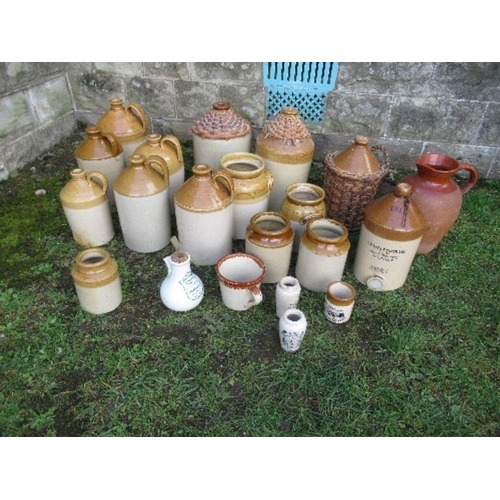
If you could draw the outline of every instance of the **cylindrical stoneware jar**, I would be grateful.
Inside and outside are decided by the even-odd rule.
[[[217,102],[212,105],[212,109],[206,114],[199,119],[195,121],[191,130],[193,138],[193,151],[195,164],[204,164],[208,165],[215,170],[219,169],[221,159],[224,155],[235,152],[250,152],[251,148],[251,126],[249,122],[236,113],[228,102]]]
[[[101,248],[90,248],[79,253],[76,258],[71,272],[77,294],[81,307],[86,311],[95,314],[103,314],[114,310],[121,304],[122,298],[121,284],[117,262],[113,259],[107,251]]]
[[[329,284],[325,295],[324,312],[326,319],[332,323],[343,323],[348,321],[351,316],[354,304],[356,293],[354,288],[348,283],[340,281],[336,281]]]
[[[282,202],[286,195],[286,189],[290,184],[307,183],[314,154],[314,143],[312,137],[299,113],[297,108],[285,107],[278,116],[271,120],[258,136],[256,140],[255,153],[264,158],[267,167],[272,173],[274,180],[274,185],[270,195],[269,210],[276,211],[280,210]]]
[[[76,148],[74,155],[76,159],[77,165],[88,173],[95,171],[101,172],[106,178],[108,182],[107,194],[111,210],[115,208],[113,185],[115,181],[126,165],[123,149],[117,138],[112,133],[103,133],[99,127],[93,126],[88,126],[85,131],[88,137]]]
[[[265,168],[265,164],[263,159],[257,155],[250,153],[231,153],[222,157],[220,164],[222,170],[226,172],[233,178],[234,187],[233,206],[234,204],[233,223],[233,239],[245,239],[246,229],[252,216],[259,212],[267,211],[270,191],[273,185],[273,180],[271,172]]]
[[[106,178],[102,173],[95,171],[88,174],[84,169],[78,168],[70,172],[71,180],[64,186],[59,195],[63,210],[76,242],[81,246],[88,247],[101,246],[111,241],[114,236],[114,231],[110,209],[107,196],[108,183]]]
[[[368,204],[361,229],[353,268],[354,274],[359,281],[375,291],[387,291],[397,289],[404,284],[423,235],[426,225],[426,221],[417,204],[411,200],[412,187],[406,183],[400,183],[395,186],[394,192],[384,196]]]
[[[286,276],[277,283],[275,292],[276,310],[276,315],[280,318],[288,309],[297,308],[300,297],[301,287],[299,281],[294,277],[290,276]]]
[[[307,321],[303,312],[297,309],[289,309],[280,317],[279,324],[279,333],[281,346],[283,350],[290,353],[294,353],[298,350],[307,330]]]
[[[231,252],[232,248],[233,216],[233,197],[234,187],[232,177],[223,171],[214,171],[207,165],[194,165],[193,174],[177,191],[174,197],[175,203],[175,212],[179,242],[182,248],[190,254],[193,263],[199,265],[215,265],[221,257]]]
[[[141,154],[148,158],[152,155],[157,155],[163,158],[167,164],[169,175],[169,199],[170,215],[174,214],[174,196],[177,190],[185,181],[185,170],[182,149],[180,142],[174,135],[167,135],[163,137],[159,134],[151,134],[147,136],[147,141],[139,146],[136,150],[134,154]]]
[[[148,119],[141,106],[136,103],[131,103],[125,106],[122,99],[114,98],[109,100],[110,108],[101,116],[96,124],[104,133],[110,133],[116,136],[123,148],[124,156],[127,162],[129,156],[133,154],[137,147],[141,144],[146,141],[148,128]]]
[[[312,291],[325,292],[329,283],[333,281],[341,281],[350,246],[347,227],[334,219],[323,218],[310,220],[307,224],[306,228],[301,237],[295,272],[296,276],[303,287]]]
[[[262,260],[266,267],[266,273],[264,277],[263,283],[276,283],[288,275],[291,258],[293,239],[293,231],[287,218],[278,212],[268,211],[256,214],[251,218],[250,223],[247,228],[245,240],[245,252],[256,256]]]
[[[169,184],[168,169],[166,162],[160,156],[151,156],[146,160],[145,155],[130,155],[129,160],[130,164],[120,175],[114,185],[114,192],[120,224],[126,246],[132,250],[143,253],[157,252],[167,246],[171,237],[171,223],[168,198],[168,188]]]
[[[293,250],[298,251],[300,243],[300,238],[305,229],[307,221],[316,218],[326,218],[326,206],[324,201],[325,195],[324,190],[320,187],[310,183],[297,183],[289,186],[286,190],[286,196],[283,201],[281,207],[281,211],[290,221],[294,234],[294,239]]]

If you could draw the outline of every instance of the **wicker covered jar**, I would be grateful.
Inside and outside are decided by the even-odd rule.
[[[367,204],[372,201],[383,178],[388,173],[389,165],[389,156],[386,150],[381,146],[369,147],[369,140],[363,136],[356,136],[353,144],[341,152],[329,153],[325,158],[325,164],[326,168],[324,186],[326,204],[328,217],[340,221],[350,230],[356,230],[360,229]],[[375,151],[381,151],[384,157],[383,163],[381,165],[375,155]]]
[[[212,109],[199,119],[195,121],[191,130],[193,138],[193,147],[194,161],[195,165],[202,164],[210,166],[214,170],[219,169],[221,159],[225,154],[240,152],[251,152],[251,136],[252,132],[250,123],[233,110],[229,102],[217,102],[212,105]]]
[[[315,146],[312,137],[299,113],[298,108],[284,107],[279,115],[269,122],[256,139],[255,153],[264,158],[267,167],[273,175],[274,185],[270,195],[269,210],[279,211],[283,200],[286,195],[286,189],[290,184],[303,183],[307,182],[314,154]]]

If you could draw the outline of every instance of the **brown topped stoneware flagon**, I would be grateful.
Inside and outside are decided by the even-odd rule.
[[[146,140],[148,128],[148,119],[142,107],[137,103],[133,102],[125,106],[123,100],[118,98],[109,99],[110,109],[101,115],[96,125],[105,133],[111,133],[115,135],[122,145],[124,152],[125,159],[127,160],[128,156],[134,153],[135,149]]]
[[[220,165],[220,159],[225,155],[230,153],[245,152],[250,152],[251,146],[251,126],[249,122],[238,114],[228,102],[217,102],[212,105],[212,109],[202,117],[195,121],[192,128],[194,163],[209,165],[213,170],[217,170]]]
[[[389,165],[389,156],[386,150],[380,146],[369,147],[369,140],[363,136],[356,136],[353,144],[341,152],[335,152],[327,154],[324,161],[326,167],[324,184],[325,196],[328,217],[332,218],[341,222],[350,230],[358,230],[361,225],[366,205],[373,200],[382,179],[388,173]],[[381,165],[375,155],[375,151],[381,151],[385,157]]]
[[[419,254],[426,254],[432,251],[441,241],[456,221],[460,213],[462,202],[462,197],[476,184],[478,176],[476,168],[467,163],[462,163],[446,155],[433,153],[421,155],[417,162],[417,173],[405,177],[402,181],[411,185],[413,190],[412,198],[417,202],[427,221],[427,226],[417,252]],[[461,171],[469,171],[469,181],[461,187],[456,184],[452,177]]]
[[[314,154],[315,145],[311,135],[297,109],[293,107],[284,107],[280,113],[266,125],[256,139],[255,152],[266,160],[266,166],[271,172],[275,181],[270,197],[269,210],[279,211],[283,200],[286,195],[286,189],[291,184],[307,182]]]

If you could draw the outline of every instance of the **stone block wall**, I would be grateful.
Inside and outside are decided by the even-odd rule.
[[[174,134],[182,141],[190,140],[192,121],[206,113],[216,101],[229,101],[236,111],[252,123],[255,138],[266,122],[265,98],[267,94],[262,82],[262,65],[258,62],[209,63],[183,62],[109,63],[0,63],[0,178],[20,167],[40,153],[40,149],[68,133],[78,120],[91,125],[109,107],[108,100],[114,97],[141,104],[150,120],[150,132]],[[320,161],[330,152],[343,149],[352,143],[355,135],[367,135],[372,145],[378,144],[386,148],[395,167],[414,169],[416,160],[424,151],[443,153],[476,166],[482,176],[500,178],[500,63],[347,63],[340,63],[334,90],[327,96],[324,123],[309,126],[316,144],[316,160]]]

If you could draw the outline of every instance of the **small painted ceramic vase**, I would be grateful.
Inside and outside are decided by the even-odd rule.
[[[114,231],[111,213],[107,197],[108,181],[102,173],[95,171],[88,174],[84,169],[78,168],[70,171],[71,180],[64,186],[59,195],[65,216],[71,229],[74,239],[79,246],[90,247],[101,246],[112,240],[114,236]]]
[[[194,122],[192,129],[194,162],[196,164],[205,164],[210,166],[214,170],[219,169],[221,159],[224,155],[235,152],[250,152],[251,148],[251,126],[249,122],[236,113],[228,102],[217,102],[212,105],[212,109],[206,114]]]
[[[293,240],[293,231],[287,218],[278,212],[266,211],[254,215],[251,220],[246,232],[245,243],[245,252],[258,257],[263,261],[266,267],[266,273],[264,277],[263,283],[276,283],[288,274],[291,259]]]
[[[221,158],[220,169],[226,172],[233,178],[234,188],[234,193],[233,202],[234,206],[233,221],[233,238],[243,240],[245,237],[246,229],[252,216],[259,212],[267,211],[270,191],[273,185],[273,180],[271,172],[266,169],[264,160],[257,155],[250,153],[230,153]]]
[[[301,237],[295,272],[296,276],[303,287],[309,290],[324,293],[329,283],[333,281],[340,281],[342,277],[350,246],[347,228],[339,222],[332,219],[321,218],[311,220],[307,223],[306,228]]]
[[[88,173],[95,171],[101,172],[106,178],[108,182],[107,194],[110,206],[113,212],[116,209],[115,205],[113,189],[113,185],[116,180],[126,165],[123,149],[117,138],[112,133],[103,133],[99,127],[93,126],[88,126],[85,131],[88,137],[76,148],[74,153],[77,165]]]
[[[122,298],[122,293],[118,267],[117,263],[110,255],[107,251],[101,248],[90,248],[79,253],[76,258],[71,273],[78,298],[82,309],[93,314],[102,314],[110,312],[114,310],[121,304]]]
[[[162,157],[152,155],[147,160],[144,155],[130,155],[129,160],[130,164],[120,175],[114,185],[114,192],[120,224],[126,246],[133,251],[144,253],[156,252],[167,246],[171,237],[171,220],[169,211],[168,190],[169,185],[168,166]]]
[[[279,318],[289,309],[297,308],[298,303],[300,298],[301,288],[299,281],[294,277],[290,276],[286,276],[277,283],[275,292],[276,310],[276,314]]]
[[[324,312],[326,319],[332,323],[338,324],[347,322],[351,316],[354,304],[356,293],[354,288],[348,283],[340,281],[336,281],[329,284],[325,295]]]
[[[281,207],[281,211],[290,221],[294,234],[294,238],[293,251],[297,252],[300,244],[300,238],[306,227],[306,223],[310,220],[316,218],[322,218],[326,217],[326,206],[324,201],[325,195],[324,190],[320,187],[310,183],[297,183],[289,186],[286,190],[286,196],[283,201]]]
[[[306,333],[307,327],[307,320],[303,312],[297,309],[289,309],[280,317],[279,324],[279,334],[281,346],[283,350],[289,353],[293,353],[298,350]]]

